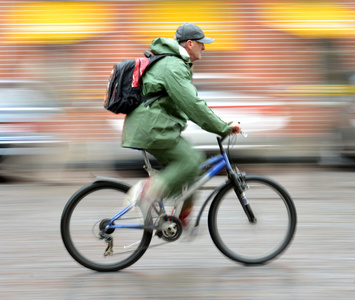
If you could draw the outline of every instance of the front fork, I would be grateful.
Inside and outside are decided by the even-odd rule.
[[[231,179],[233,183],[233,187],[236,194],[245,213],[250,223],[254,223],[258,222],[253,212],[249,202],[245,194],[245,191],[248,187],[245,181],[245,173],[239,173],[237,174],[236,172],[232,171],[230,175],[230,179]]]

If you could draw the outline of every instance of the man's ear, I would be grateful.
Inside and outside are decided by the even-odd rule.
[[[192,49],[190,48],[194,45],[193,44],[192,40],[188,40],[186,43],[186,47],[190,49]]]

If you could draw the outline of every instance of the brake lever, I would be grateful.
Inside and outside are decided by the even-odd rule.
[[[248,137],[248,134],[245,132],[241,130],[240,133],[242,135],[246,138]]]
[[[244,131],[241,130],[238,134],[240,134],[244,136],[246,139],[248,136],[248,134]],[[229,135],[225,136],[224,138],[220,137],[217,137],[217,140],[218,138],[220,142],[223,142]]]

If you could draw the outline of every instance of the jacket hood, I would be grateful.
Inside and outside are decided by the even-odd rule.
[[[165,53],[173,54],[177,55],[183,58],[186,62],[190,62],[190,58],[188,54],[184,48],[180,46],[176,40],[167,38],[160,37],[153,40],[150,47],[151,52],[155,55],[160,54],[167,54]]]

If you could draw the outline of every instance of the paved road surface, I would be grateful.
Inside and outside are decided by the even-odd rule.
[[[65,251],[60,238],[59,225],[62,208],[69,197],[82,183],[91,181],[86,174],[68,173],[61,184],[35,184],[31,183],[11,184],[1,184],[0,189],[1,200],[0,237],[1,242],[0,253],[0,300],[29,299],[223,299],[355,299],[355,170],[335,170],[300,167],[271,167],[245,167],[247,173],[255,172],[266,174],[275,179],[285,186],[294,198],[298,212],[298,229],[292,245],[282,257],[268,265],[259,267],[246,267],[228,260],[216,249],[208,235],[206,219],[203,220],[200,236],[190,243],[180,241],[161,247],[149,249],[140,261],[124,271],[113,273],[98,273],[84,268],[76,263]],[[217,178],[212,181],[211,186],[220,183],[223,178]],[[134,182],[137,178],[128,180]]]

